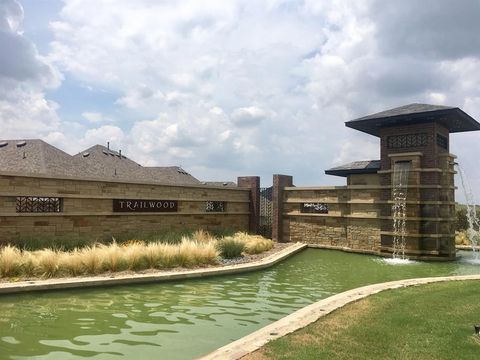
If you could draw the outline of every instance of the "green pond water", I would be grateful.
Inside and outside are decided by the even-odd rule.
[[[406,278],[473,274],[480,273],[480,265],[471,264],[468,260],[472,255],[467,252],[461,253],[463,260],[447,263],[413,263],[406,265],[388,265],[382,258],[325,250],[308,249],[267,270],[244,274],[157,284],[109,287],[103,288],[10,295],[0,297],[0,359],[149,359],[191,359],[211,351],[262,327],[322,298],[353,288],[373,283]]]

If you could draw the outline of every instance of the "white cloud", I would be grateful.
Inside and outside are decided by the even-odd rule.
[[[117,144],[117,146],[125,142],[126,137],[122,129],[116,126],[105,125],[98,128],[90,129],[86,131],[84,138],[86,140],[93,144],[98,144],[96,143],[104,144],[106,140],[113,144]]]
[[[58,129],[60,124],[60,120],[56,112],[57,106],[54,102],[46,100],[44,94],[40,91],[32,90],[11,82],[12,86],[8,86],[6,82],[0,83],[0,114],[1,138],[38,138]]]
[[[58,86],[61,80],[60,74],[40,55],[32,42],[24,36],[21,27],[23,19],[23,9],[17,1],[11,0],[3,0],[0,4],[0,50],[0,125],[2,138],[31,138],[48,137],[49,134],[58,130],[61,122],[57,114],[58,104],[45,98],[45,89]]]
[[[21,33],[21,14],[13,1],[6,2],[12,8],[0,7],[0,29],[7,29],[15,39],[22,39],[17,48],[27,58],[28,72],[13,64],[9,69],[10,81],[16,81],[16,91],[26,93],[3,100],[3,113],[19,108],[16,119],[31,111],[44,135],[71,148],[97,141],[103,143],[109,138],[123,143],[122,147],[142,163],[160,165],[181,164],[200,178],[231,179],[246,173],[271,177],[271,173],[293,173],[297,184],[329,184],[344,180],[324,176],[323,170],[339,163],[378,157],[378,139],[344,128],[344,121],[411,102],[423,102],[459,106],[476,118],[480,118],[480,55],[476,46],[480,24],[475,20],[480,14],[478,1],[465,0],[460,7],[446,0],[420,2],[408,0],[399,3],[370,0],[358,2],[336,0],[196,1],[65,0],[62,11],[50,25],[54,37],[49,54],[42,58]],[[61,122],[56,113],[57,105],[44,99],[45,89],[61,81],[57,68],[78,84],[95,90],[100,88],[116,96],[116,100],[101,107],[85,104],[82,113],[87,120],[79,124]],[[465,142],[452,148],[467,163],[478,143],[467,136]],[[106,119],[103,113],[122,118],[111,127],[100,126]],[[472,178],[480,179],[480,170],[473,170]],[[20,127],[11,127],[13,134],[22,131]]]
[[[275,114],[271,111],[265,110],[256,106],[252,106],[248,107],[244,107],[235,109],[232,113],[231,118],[234,124],[240,127],[245,127],[257,125],[263,120],[269,117],[273,117]]]
[[[96,112],[84,112],[80,115],[88,121],[92,123],[110,122],[113,121],[111,118],[107,117],[105,117],[102,113]]]

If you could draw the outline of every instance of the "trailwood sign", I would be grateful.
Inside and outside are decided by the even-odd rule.
[[[122,199],[113,199],[113,211],[116,212],[178,212],[178,202],[175,200],[144,200]]]

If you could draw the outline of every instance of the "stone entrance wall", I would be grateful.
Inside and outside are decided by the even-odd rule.
[[[284,241],[298,241],[328,247],[375,253],[380,250],[380,208],[379,203],[381,195],[381,190],[378,186],[365,184],[366,185],[351,185],[340,187],[321,187],[309,188],[289,187],[284,189],[284,200],[283,227]],[[303,204],[318,204],[324,204],[328,206],[328,213],[308,213],[302,212]],[[375,182],[375,178],[371,177],[365,182]]]
[[[90,237],[100,241],[115,236],[128,234],[135,235],[165,230],[226,228],[235,230],[248,231],[249,223],[250,189],[233,187],[226,188],[209,186],[167,186],[155,184],[90,180],[67,178],[62,179],[47,177],[0,173],[0,245],[17,238],[28,237],[46,237],[61,238]],[[178,212],[113,212],[113,199],[174,200],[178,205]],[[18,197],[59,197],[62,202],[62,212],[53,212],[19,213],[16,209]],[[206,210],[206,201],[222,202],[224,206],[223,212]]]
[[[417,152],[400,153],[396,152],[386,155],[389,161],[385,169],[373,174],[352,174],[347,177],[347,186],[331,187],[304,187],[284,186],[281,191],[273,189],[281,194],[282,214],[276,226],[281,226],[282,237],[277,241],[297,241],[332,248],[392,256],[394,234],[392,204],[392,187],[393,164],[397,161],[409,161],[411,165],[408,181],[408,191],[406,205],[406,214],[405,253],[409,258],[429,260],[450,260],[455,258],[454,236],[455,212],[453,155],[443,151],[439,152],[434,155]],[[316,205],[320,211],[312,210]],[[284,175],[274,175],[278,176],[281,180]],[[293,184],[291,177],[287,179]]]

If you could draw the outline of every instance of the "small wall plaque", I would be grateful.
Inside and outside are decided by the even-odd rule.
[[[304,213],[313,213],[328,214],[328,204],[324,203],[302,203],[301,206],[301,212]]]
[[[113,211],[116,212],[178,212],[178,201],[174,200],[153,200],[131,199],[113,199]]]

